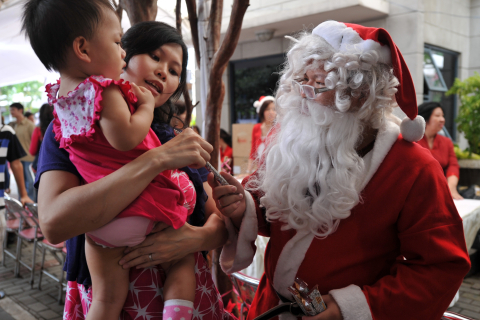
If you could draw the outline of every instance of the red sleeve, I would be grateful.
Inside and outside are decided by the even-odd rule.
[[[399,255],[390,270],[390,275],[383,277],[371,286],[363,286],[363,291],[370,307],[373,319],[440,319],[443,313],[448,307],[453,297],[462,283],[463,278],[470,269],[470,264],[464,237],[462,221],[457,212],[444,177],[439,165],[432,161],[426,164],[419,173],[408,194],[396,225],[400,247]]]
[[[251,150],[249,158],[252,160],[255,160],[257,155],[257,150],[258,146],[261,141],[261,124],[256,124],[253,128],[252,133]]]
[[[231,147],[229,146],[227,146],[225,150],[224,156],[230,158],[230,159],[233,158],[233,151]]]
[[[255,204],[255,209],[257,217],[258,230],[258,234],[265,237],[270,237],[270,223],[267,222],[265,212],[265,208],[261,208],[260,205],[260,200],[259,202],[260,196],[259,191],[254,191],[248,190],[250,193]],[[255,177],[256,173],[253,174],[243,179],[242,184],[243,188],[247,184],[249,180]]]
[[[448,139],[447,138],[448,148],[448,165],[445,172],[446,172],[446,177],[452,176],[452,175],[457,177],[458,179],[459,177],[459,172],[460,168],[454,151],[454,147],[452,142]]]
[[[33,130],[32,137],[29,152],[32,156],[36,155],[38,153],[41,140],[42,140],[40,128],[39,127],[35,127],[34,132]]]

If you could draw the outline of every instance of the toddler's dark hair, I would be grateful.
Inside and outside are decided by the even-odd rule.
[[[36,54],[47,70],[53,70],[58,71],[64,67],[66,54],[68,49],[72,44],[74,39],[79,36],[84,36],[88,41],[93,35],[95,30],[102,18],[102,8],[113,10],[113,8],[108,0],[30,0],[25,3],[22,21],[22,31],[25,31]]]

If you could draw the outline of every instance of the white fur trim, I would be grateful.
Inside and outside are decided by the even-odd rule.
[[[230,218],[224,218],[229,236],[227,242],[224,246],[220,258],[220,264],[224,272],[228,274],[242,270],[249,266],[253,260],[256,251],[253,248],[258,232],[258,225],[255,204],[253,199],[249,192],[245,191],[246,210],[244,214],[238,235],[237,234]]]
[[[350,285],[350,286],[340,289],[333,290],[328,293],[334,298],[340,309],[344,320],[372,320],[373,318],[368,304],[365,296],[359,286],[354,285]]]
[[[299,268],[304,259],[306,252],[314,238],[314,234],[302,233],[297,233],[293,238],[289,240],[283,249],[278,260],[273,278],[273,286],[277,292],[286,297],[290,297],[290,293],[287,291],[287,287],[293,284]],[[396,141],[400,132],[400,128],[393,120],[387,119],[382,127],[378,131],[374,147],[372,151],[364,157],[366,172],[361,184],[358,187],[358,192],[362,191],[378,169],[381,164],[393,145]]]
[[[306,231],[301,232],[297,232],[296,235],[287,242],[280,255],[277,263],[273,280],[273,286],[278,293],[287,298],[291,296],[291,293],[286,289],[293,284],[299,267],[303,261],[307,250],[309,249],[311,243],[315,235]]]
[[[400,128],[403,138],[408,141],[413,142],[419,141],[423,138],[425,130],[425,121],[423,117],[418,115],[413,121],[407,117],[404,118],[401,123]]]
[[[342,23],[335,21],[325,21],[313,29],[312,33],[325,39],[336,51],[346,53],[361,53],[366,51],[373,50],[377,52],[379,57],[378,61],[390,65],[392,65],[390,48],[386,45],[381,45],[380,43],[370,39],[363,40],[356,31]]]
[[[263,99],[255,101],[253,105],[256,109],[256,112],[259,113],[260,111],[261,105],[262,107],[263,102],[268,101],[273,101],[276,99],[272,96],[264,96]]]
[[[393,145],[396,141],[400,132],[399,126],[389,119],[387,119],[378,132],[372,152],[368,154],[364,159],[366,174],[360,186],[359,192],[363,190],[378,169],[381,164]]]

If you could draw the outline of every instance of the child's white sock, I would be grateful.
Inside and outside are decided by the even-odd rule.
[[[171,299],[164,302],[163,318],[165,320],[192,320],[193,302],[191,301],[183,300],[179,299]]]

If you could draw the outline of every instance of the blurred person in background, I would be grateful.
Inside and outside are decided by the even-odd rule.
[[[458,163],[454,150],[454,147],[452,141],[446,137],[437,133],[442,130],[445,124],[444,112],[442,106],[437,102],[428,102],[421,104],[418,108],[418,114],[424,118],[426,123],[425,133],[423,138],[418,143],[429,150],[434,158],[439,162],[447,179],[448,185],[453,199],[459,200],[464,198],[457,192],[457,187],[459,179],[459,173],[460,169]]]
[[[176,112],[175,113],[171,120],[171,126],[178,129],[183,129],[189,126],[186,122],[187,114],[187,113],[185,101],[179,100],[174,103]]]
[[[35,128],[33,132],[29,151],[31,155],[35,157],[32,163],[32,170],[36,173],[37,170],[38,156],[42,141],[46,130],[48,126],[53,119],[53,107],[46,103],[41,106],[39,113],[40,113],[39,118],[39,125]],[[37,193],[34,189],[34,201],[37,202]]]
[[[29,153],[32,136],[35,127],[34,123],[27,119],[24,115],[24,108],[22,104],[18,103],[14,103],[10,105],[10,110],[11,116],[17,120],[9,124],[15,131],[15,133],[22,147],[26,153],[26,155],[20,159],[23,166],[25,186],[27,190],[28,197],[32,199],[34,198],[33,176],[30,172],[29,166],[33,163],[34,157]],[[20,195],[20,189],[19,192]]]
[[[223,129],[220,129],[220,158],[222,166],[222,171],[224,171],[230,174],[231,168],[233,165],[233,157],[232,142],[232,138],[230,134]]]
[[[252,142],[248,165],[247,169],[247,173],[251,173],[254,171],[254,167],[256,167],[256,160],[258,156],[262,154],[265,149],[265,139],[268,133],[272,127],[274,123],[276,116],[274,97],[270,96],[261,96],[258,101],[255,101],[254,106],[256,109],[259,116],[259,122],[253,127],[252,136]]]
[[[29,111],[28,111],[26,112],[25,112],[24,116],[33,123],[35,124],[35,115]]]
[[[193,131],[199,135],[201,135],[201,132],[198,126],[197,125],[193,125],[195,126],[192,126]]]

